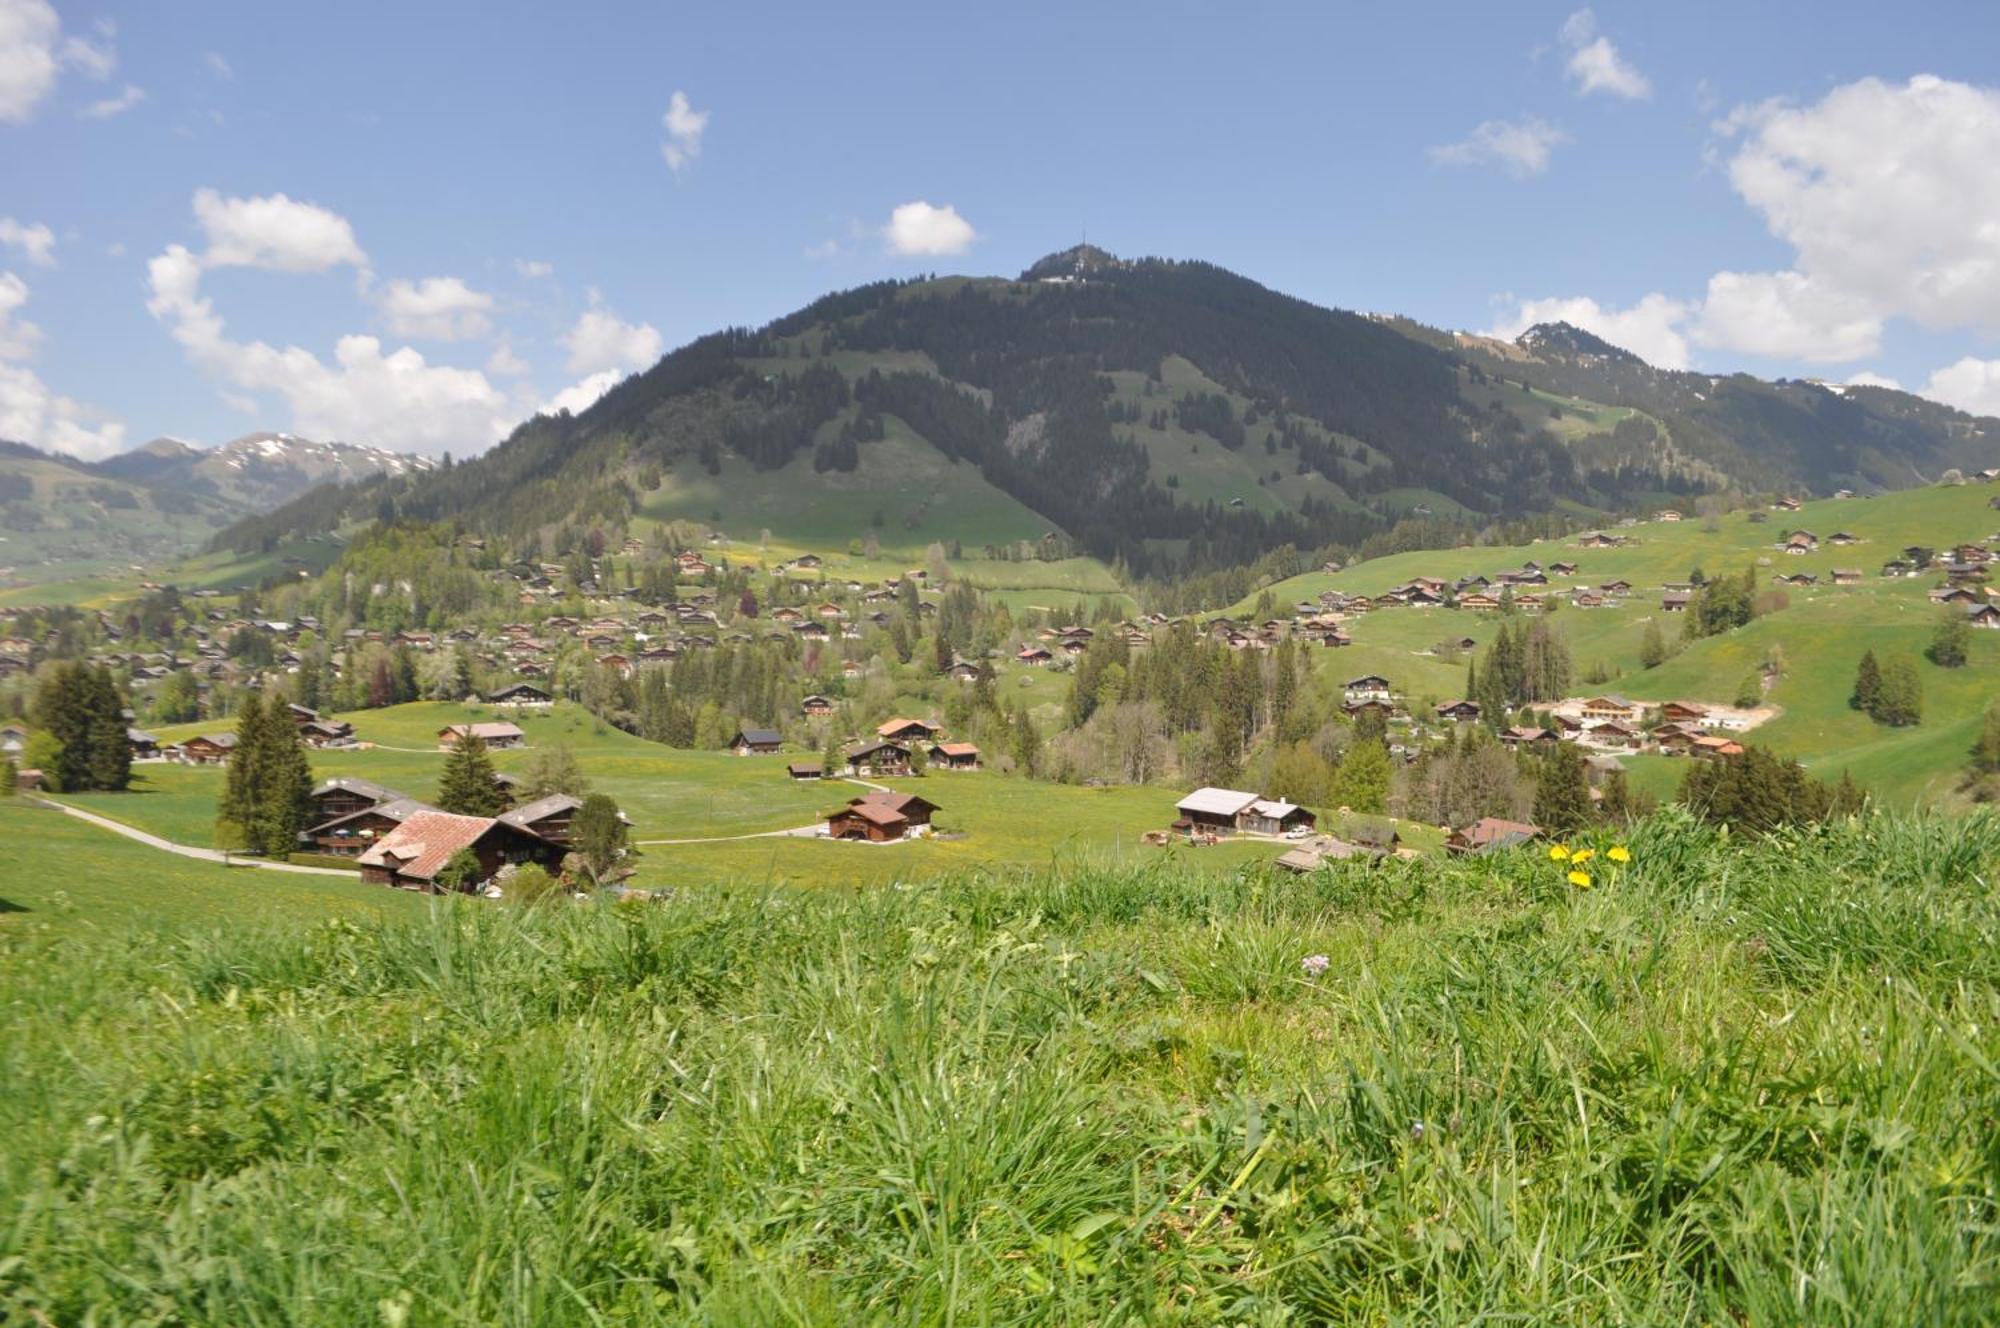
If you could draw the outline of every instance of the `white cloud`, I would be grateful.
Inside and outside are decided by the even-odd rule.
[[[1795,268],[1813,281],[1865,301],[1880,316],[1905,315],[1933,328],[1973,326],[2000,330],[2000,171],[2000,91],[1920,75],[1899,86],[1870,78],[1837,88],[1816,104],[1803,107],[1774,102],[1736,110],[1719,128],[1744,140],[1729,164],[1730,183],[1776,235],[1796,249]]]
[[[662,335],[650,323],[627,324],[607,309],[591,309],[580,316],[573,328],[562,340],[569,353],[567,366],[570,373],[592,375],[609,370],[630,371],[648,367],[660,357],[664,345]]]
[[[30,119],[40,102],[56,85],[60,68],[57,56],[60,22],[54,10],[45,0],[0,0],[0,121],[19,123]]]
[[[2000,416],[2000,360],[1983,360],[1968,356],[1931,373],[1922,395],[1976,415]]]
[[[27,224],[10,217],[0,217],[0,245],[20,252],[30,263],[45,267],[54,265],[54,253],[55,235],[49,226],[43,223]]]
[[[553,265],[547,261],[530,260],[517,258],[513,261],[516,272],[523,277],[531,279],[547,278],[553,274]]]
[[[27,284],[14,272],[0,272],[0,360],[15,360],[32,358],[42,338],[41,329],[36,324],[17,317],[18,312],[28,301],[30,294]]]
[[[1559,297],[1518,302],[1513,313],[1483,335],[1510,341],[1538,322],[1567,322],[1635,354],[1658,368],[1685,369],[1689,365],[1688,340],[1680,328],[1692,311],[1688,304],[1654,291],[1626,309],[1607,308],[1589,297]]]
[[[107,415],[52,391],[31,367],[18,361],[32,357],[41,339],[40,328],[16,315],[29,299],[30,289],[15,273],[0,273],[0,437],[93,459],[115,452],[122,444],[125,426]]]
[[[559,392],[536,407],[536,413],[556,414],[566,410],[572,414],[578,414],[592,405],[623,379],[624,375],[617,370],[605,370],[592,374]]]
[[[1525,178],[1543,173],[1548,168],[1553,148],[1568,140],[1568,135],[1558,128],[1529,115],[1517,121],[1491,120],[1479,124],[1465,140],[1429,148],[1429,156],[1434,163],[1448,166],[1498,164],[1517,178]]]
[[[235,77],[233,67],[222,53],[210,49],[203,54],[203,63],[216,78],[226,81],[233,81]]]
[[[25,366],[0,363],[0,436],[91,460],[117,453],[124,445],[125,425],[110,416],[50,390],[34,371]]]
[[[1796,272],[1742,273],[1723,271],[1712,276],[1693,334],[1699,343],[1757,355],[1811,362],[1848,362],[1874,354],[1880,347],[1882,322],[1865,301]]]
[[[1582,95],[1600,92],[1627,99],[1643,99],[1652,96],[1651,82],[1620,54],[1610,39],[1599,34],[1593,12],[1587,8],[1573,12],[1558,33],[1567,53],[1566,70]]]
[[[531,366],[513,351],[510,343],[503,339],[491,352],[486,363],[485,370],[490,376],[506,378],[522,377],[531,372]]]
[[[117,70],[118,58],[113,40],[116,35],[116,24],[108,19],[99,19],[93,27],[99,39],[95,42],[80,36],[71,36],[65,39],[59,53],[60,64],[76,69],[92,79],[104,80]]]
[[[147,98],[147,92],[135,84],[127,84],[120,93],[113,97],[99,100],[90,103],[78,112],[82,117],[94,119],[106,119],[114,117],[137,106]]]
[[[1896,379],[1870,371],[1863,371],[1850,374],[1844,381],[1847,386],[1867,386],[1899,390],[1903,390],[1901,383]]]
[[[661,145],[662,157],[676,174],[700,155],[701,141],[710,118],[710,111],[694,111],[686,94],[677,89],[672,95],[662,123],[666,136]]]
[[[486,336],[492,327],[489,316],[495,304],[492,295],[472,289],[458,277],[432,277],[413,283],[404,279],[393,279],[375,295],[387,329],[397,336],[444,341],[462,340]]]
[[[882,232],[892,253],[914,256],[959,254],[965,252],[978,237],[974,227],[950,205],[937,207],[920,200],[896,206]]]
[[[284,198],[224,199],[205,189],[195,196],[195,212],[209,238],[210,249],[201,255],[173,244],[148,263],[149,311],[167,327],[192,362],[233,396],[278,397],[288,405],[291,429],[308,435],[432,453],[481,451],[509,431],[516,415],[504,396],[480,370],[431,364],[413,348],[386,350],[377,337],[355,334],[338,338],[330,363],[305,348],[233,340],[200,285],[206,268],[248,266],[287,271],[317,271],[341,264],[365,265],[366,259],[345,220],[324,209]],[[463,318],[467,311],[458,285],[409,287],[410,305],[402,311],[417,317]]]
[[[316,204],[292,200],[284,194],[247,198],[224,197],[211,188],[201,188],[194,194],[193,209],[209,241],[201,263],[210,268],[241,266],[292,272],[316,272],[347,263],[366,270],[368,261],[345,218]]]

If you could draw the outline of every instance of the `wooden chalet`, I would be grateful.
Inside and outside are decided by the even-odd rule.
[[[1643,744],[1644,736],[1639,730],[1626,723],[1614,720],[1591,724],[1584,730],[1583,740],[1594,745],[1624,749],[1635,749]]]
[[[738,731],[729,743],[729,749],[738,756],[768,755],[776,754],[782,746],[782,735],[776,730],[761,728],[747,728]]]
[[[1435,711],[1438,719],[1455,723],[1477,722],[1481,713],[1481,705],[1475,701],[1462,699],[1444,702],[1437,705]]]
[[[893,718],[877,726],[877,737],[885,741],[903,743],[932,741],[941,735],[941,726],[920,720],[899,718]]]
[[[156,737],[151,733],[135,728],[128,728],[126,732],[127,743],[133,760],[145,760],[157,758],[160,754],[160,748]]]
[[[813,694],[802,698],[800,705],[802,714],[809,718],[830,716],[836,708],[833,700],[823,695]]]
[[[1511,748],[1545,749],[1553,746],[1560,741],[1560,735],[1553,729],[1531,726],[1515,726],[1502,731],[1498,737],[1502,744]]]
[[[300,844],[309,851],[339,857],[357,857],[416,813],[438,809],[417,799],[397,796],[330,817],[300,832]]]
[[[909,746],[891,741],[875,740],[860,743],[845,749],[846,770],[849,775],[874,777],[909,775],[911,767],[911,750]]]
[[[233,754],[237,744],[237,737],[232,731],[197,736],[185,740],[173,748],[168,749],[169,755],[176,755],[183,763],[199,765],[225,764]]]
[[[1365,675],[1347,680],[1343,685],[1344,699],[1349,702],[1370,701],[1388,702],[1392,700],[1392,690],[1389,680],[1378,675]]]
[[[312,809],[311,822],[318,824],[339,819],[365,809],[405,798],[398,790],[364,779],[349,776],[325,780],[310,791],[309,800]]]
[[[1496,817],[1485,817],[1466,827],[1452,831],[1446,841],[1446,852],[1456,855],[1479,855],[1527,843],[1541,835],[1541,830],[1533,824]]]
[[[1699,724],[1705,722],[1708,716],[1708,708],[1698,703],[1682,700],[1671,700],[1662,704],[1659,709],[1662,722],[1680,724]]]
[[[930,827],[937,806],[916,794],[871,792],[864,796],[852,799],[843,807],[827,814],[827,833],[830,838],[878,843],[893,842]]]
[[[464,816],[426,809],[414,814],[357,856],[364,882],[437,893],[443,889],[437,878],[460,851],[470,851],[479,863],[478,879],[465,887],[472,890],[492,880],[504,866],[532,863],[553,869],[565,852],[561,846],[498,818]]]
[[[1638,703],[1618,695],[1606,694],[1589,698],[1583,702],[1581,709],[1582,718],[1586,723],[1612,721],[1629,724],[1636,721],[1640,716],[1642,707]]]
[[[581,798],[556,792],[503,812],[498,819],[556,844],[567,845],[571,842],[571,824],[582,803]],[[625,819],[621,811],[620,820]]]
[[[936,743],[926,751],[930,765],[944,770],[959,771],[977,771],[980,767],[980,749],[974,744],[966,742]]]
[[[490,749],[508,749],[522,746],[525,741],[525,732],[513,723],[490,721],[448,725],[438,730],[439,748],[447,750],[457,745],[460,740],[468,736],[476,737]]]
[[[1310,828],[1316,824],[1316,817],[1311,811],[1281,799],[1268,799],[1259,794],[1213,787],[1196,789],[1176,804],[1177,817],[1172,828],[1191,834],[1226,835],[1240,832],[1278,837],[1301,827]]]
[[[792,762],[787,764],[786,771],[789,778],[801,781],[816,781],[824,778],[825,773],[822,764],[818,762]]]
[[[1022,648],[1016,655],[1017,662],[1027,667],[1045,667],[1052,661],[1053,655],[1047,648],[1037,645],[1030,645]]]
[[[553,696],[546,689],[527,682],[517,682],[487,695],[486,700],[489,704],[514,708],[547,708],[553,705]]]

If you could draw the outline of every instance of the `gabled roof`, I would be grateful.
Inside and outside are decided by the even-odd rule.
[[[485,741],[497,738],[518,738],[526,736],[524,731],[514,724],[506,722],[477,722],[468,724],[451,724],[440,730],[440,734],[449,734],[455,737],[469,733]]]
[[[739,731],[737,738],[740,742],[750,745],[779,745],[782,741],[782,735],[774,730],[762,728],[747,728]]]
[[[897,717],[884,722],[876,728],[878,735],[886,738],[914,726],[922,729],[926,732],[935,732],[940,727],[927,721]]]
[[[310,798],[317,799],[334,791],[344,791],[373,799],[377,803],[389,802],[405,797],[401,792],[369,780],[356,777],[337,777],[323,781],[311,790]]]
[[[1532,824],[1498,817],[1485,817],[1459,831],[1457,836],[1470,848],[1481,850],[1510,846],[1533,839],[1541,833],[1540,829]]]
[[[1197,789],[1175,805],[1180,812],[1219,816],[1234,817],[1261,800],[1257,794],[1220,788],[1210,786]]]
[[[433,880],[455,853],[471,847],[499,823],[496,819],[458,815],[436,810],[426,810],[414,814],[360,855],[358,862],[363,866],[387,868],[399,875],[421,880]]]
[[[308,832],[315,835],[337,829],[349,823],[373,816],[397,822],[403,822],[420,812],[437,810],[429,804],[413,798],[398,796],[392,799],[375,804],[310,827]]]
[[[570,795],[554,793],[502,813],[497,819],[524,829],[531,829],[533,823],[564,812],[574,812],[582,806],[582,800]]]

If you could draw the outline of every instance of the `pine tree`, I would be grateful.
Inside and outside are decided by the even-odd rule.
[[[272,699],[265,705],[259,725],[253,809],[245,824],[246,840],[252,851],[270,855],[288,854],[297,847],[298,835],[309,823],[312,782],[310,767],[293,718],[282,702]]]
[[[252,691],[245,698],[237,713],[236,746],[226,765],[225,784],[217,808],[217,842],[226,848],[247,847],[250,822],[256,813],[254,786],[257,744],[262,730],[262,699]]]
[[[1571,834],[1589,824],[1593,817],[1584,759],[1573,743],[1561,743],[1543,761],[1538,775],[1533,810],[1533,821],[1546,833],[1556,835]]]
[[[1859,664],[1856,681],[1850,700],[1851,707],[1874,717],[1879,703],[1882,675],[1878,662],[1871,649],[1864,652]]]
[[[457,739],[441,773],[437,803],[441,810],[462,815],[488,817],[497,815],[503,808],[504,801],[495,778],[495,771],[485,744],[476,734],[467,732]]]
[[[84,690],[89,711],[87,780],[89,788],[102,791],[122,791],[129,786],[131,775],[131,754],[128,728],[123,717],[123,706],[109,670],[101,668],[93,671]]]

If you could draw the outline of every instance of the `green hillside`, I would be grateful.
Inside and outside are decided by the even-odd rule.
[[[1519,568],[1526,560],[1577,562],[1576,578],[1555,580],[1552,592],[1626,579],[1637,588],[1618,608],[1562,609],[1555,617],[1570,645],[1579,675],[1601,663],[1617,676],[1598,688],[1645,700],[1691,699],[1727,704],[1746,675],[1778,650],[1786,669],[1766,699],[1783,711],[1754,737],[1832,779],[1844,770],[1893,804],[1948,800],[1987,702],[2000,694],[2000,633],[1974,632],[1969,664],[1948,670],[1921,658],[1941,613],[1925,596],[1939,578],[1883,579],[1879,567],[1910,544],[1938,547],[1984,539],[2000,526],[2000,513],[1989,509],[1993,486],[1967,485],[1910,490],[1873,499],[1819,500],[1755,525],[1736,512],[1715,521],[1648,522],[1619,532],[1635,541],[1627,548],[1586,550],[1553,541],[1411,553],[1362,562],[1337,574],[1313,573],[1276,583],[1269,591],[1281,608],[1329,589],[1373,595],[1422,575],[1451,580]],[[1423,654],[1444,637],[1466,635],[1483,644],[1497,628],[1493,616],[1453,610],[1391,608],[1362,615],[1349,623],[1354,645],[1333,654],[1322,675],[1382,673],[1415,700],[1461,695],[1466,667]],[[1647,623],[1656,620],[1671,642],[1682,624],[1659,608],[1661,583],[1685,580],[1697,566],[1713,576],[1756,567],[1761,590],[1781,592],[1785,605],[1734,631],[1696,641],[1652,671],[1639,664]],[[1882,728],[1848,706],[1856,665],[1864,650],[1916,658],[1925,696],[1924,723],[1909,729]],[[1805,556],[1782,555],[1773,546],[1782,530],[1803,528],[1821,535],[1821,549]],[[1645,757],[1632,761],[1641,784],[1663,789],[1680,768],[1669,759]],[[1821,583],[1810,588],[1774,587],[1773,575],[1815,573]],[[1863,569],[1859,586],[1831,585],[1835,567]],[[1860,537],[1854,545],[1829,548],[1825,539],[1839,530]],[[1253,614],[1261,594],[1232,607],[1238,617]]]

